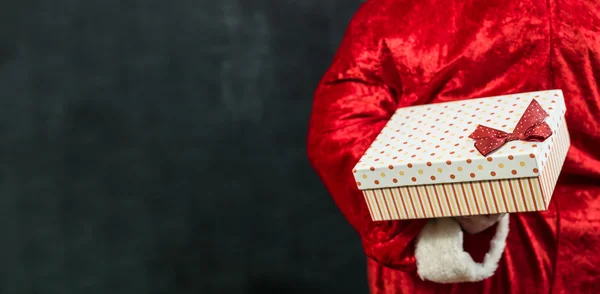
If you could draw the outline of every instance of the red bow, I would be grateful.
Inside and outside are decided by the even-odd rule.
[[[534,99],[527,108],[512,133],[508,133],[495,129],[480,125],[478,125],[474,132],[468,137],[476,140],[475,145],[476,149],[484,156],[485,156],[499,148],[508,142],[516,140],[542,142],[552,135],[552,131],[548,124],[543,121],[550,115],[545,112],[538,102]]]

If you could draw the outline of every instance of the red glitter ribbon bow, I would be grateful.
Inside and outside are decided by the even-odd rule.
[[[549,116],[534,98],[523,114],[512,133],[508,133],[495,129],[480,125],[479,124],[473,133],[468,137],[476,140],[475,147],[483,156],[487,155],[501,147],[508,142],[516,140],[539,142],[543,142],[552,135],[552,131],[548,124],[544,120]]]

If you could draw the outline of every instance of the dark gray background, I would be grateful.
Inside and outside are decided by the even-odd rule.
[[[1,1],[0,7],[0,293],[18,294],[257,293],[366,293],[365,259],[357,237],[332,202],[306,160],[305,139],[313,91],[328,65],[359,0],[179,0],[37,1]]]

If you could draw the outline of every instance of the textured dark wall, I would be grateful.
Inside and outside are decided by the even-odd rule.
[[[192,0],[123,0],[89,1],[66,0],[40,1],[25,0],[0,3],[0,241],[0,292],[9,294],[264,293],[366,293],[364,257],[355,234],[342,217],[307,162],[305,154],[305,137],[313,90],[326,69],[359,0]]]

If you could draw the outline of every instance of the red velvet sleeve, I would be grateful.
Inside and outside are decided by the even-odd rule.
[[[414,251],[414,240],[425,224],[427,220],[412,220],[377,222],[372,221],[362,193],[358,189],[351,170],[396,110],[401,94],[401,82],[384,41],[378,37],[377,29],[378,25],[370,20],[375,19],[374,11],[367,3],[362,6],[353,18],[330,67],[316,90],[309,127],[308,144],[308,155],[310,161],[343,214],[360,235],[365,252],[371,258],[388,267],[405,270],[415,270]]]

